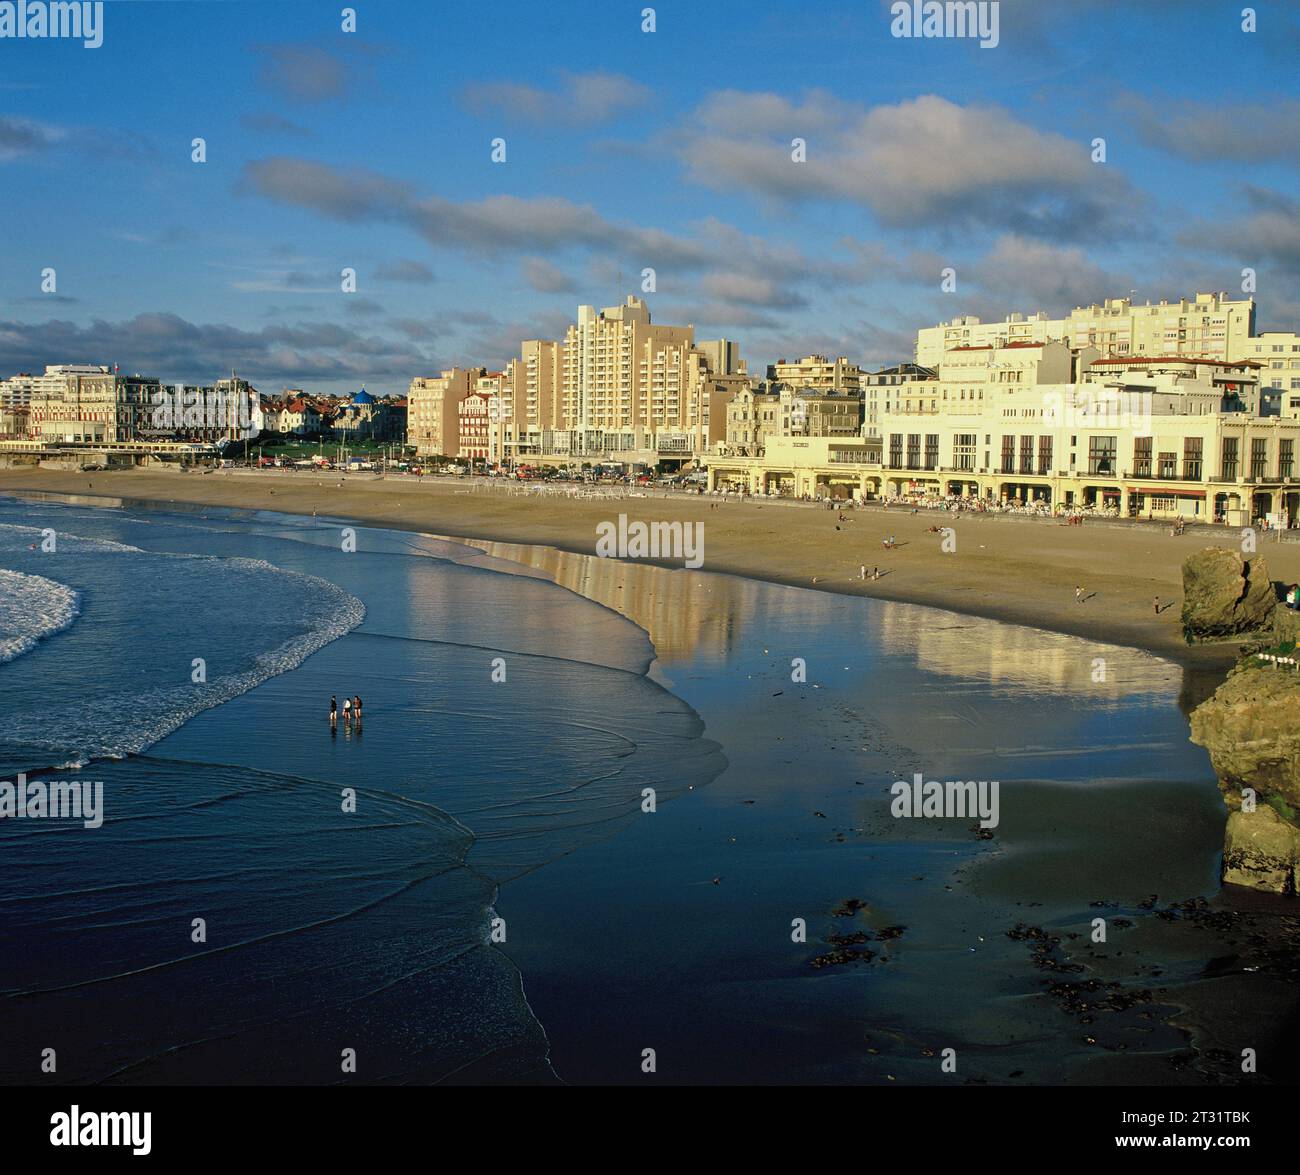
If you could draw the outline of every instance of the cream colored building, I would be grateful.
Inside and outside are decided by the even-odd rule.
[[[727,407],[727,421],[723,453],[736,456],[753,457],[762,456],[768,437],[779,434],[780,398],[779,393],[767,390],[763,387],[748,387],[738,392]]]
[[[938,370],[913,363],[903,363],[874,372],[864,373],[861,380],[864,405],[863,435],[867,437],[879,437],[880,413],[892,411],[895,399],[901,392],[902,385],[936,378]]]
[[[693,327],[655,325],[644,299],[629,295],[622,305],[600,309],[583,305],[562,341],[525,340],[520,357],[511,361],[506,372],[510,423],[504,428],[503,451],[514,460],[567,460],[579,457],[602,457],[651,463],[663,458],[687,459],[705,452],[726,437],[726,404],[749,381],[735,343],[724,339],[696,343]]]
[[[630,295],[622,305],[599,310],[589,305],[579,306],[577,322],[569,327],[562,345],[562,414],[566,428],[582,432],[595,431],[630,432],[650,418],[648,403],[656,353],[670,346],[693,346],[694,328],[656,325],[644,300]],[[660,385],[661,394],[667,391],[665,383]]]
[[[860,367],[842,356],[833,360],[821,355],[813,355],[795,361],[779,360],[767,368],[768,381],[789,385],[793,387],[857,393],[861,387],[863,373]]]
[[[798,495],[921,496],[1104,510],[1126,517],[1172,517],[1243,524],[1281,514],[1289,525],[1300,523],[1300,416],[1260,416],[1254,363],[1197,359],[1075,356],[1078,370],[1057,381],[1069,349],[1059,344],[995,348],[980,365],[969,351],[941,367],[939,380],[907,389],[901,407],[881,418],[881,438],[769,437],[763,458],[715,458],[710,464],[710,484]]]
[[[82,365],[60,364],[46,366],[42,375],[21,373],[0,382],[0,407],[10,408],[29,406],[34,398],[44,399],[59,398],[68,386],[69,376],[99,376],[109,374],[110,368],[102,365]]]
[[[947,351],[955,347],[1063,340],[1074,348],[1093,346],[1104,356],[1182,356],[1229,360],[1252,357],[1249,343],[1254,333],[1255,307],[1254,299],[1233,300],[1221,293],[1198,293],[1195,298],[1138,305],[1129,298],[1117,298],[1074,310],[1068,318],[1053,319],[1044,314],[1013,314],[999,322],[985,323],[970,315],[918,331],[914,361],[925,366],[938,366]]]
[[[50,441],[73,443],[109,443],[135,441],[142,429],[147,428],[161,386],[160,379],[138,375],[124,376],[103,367],[70,366],[47,368],[47,378],[31,390],[29,427],[34,436]]]
[[[1287,415],[1300,415],[1300,334],[1285,332],[1265,332],[1249,340],[1246,357],[1260,364],[1260,382],[1261,398],[1266,411]]]
[[[464,369],[454,367],[443,372],[437,377],[417,377],[411,380],[408,395],[407,443],[414,446],[420,456],[457,457],[460,448],[459,427],[459,405],[477,386],[478,379],[487,373],[484,368]]]

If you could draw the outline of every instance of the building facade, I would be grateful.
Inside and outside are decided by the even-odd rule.
[[[762,459],[715,461],[710,465],[710,482],[762,492],[929,497],[1100,511],[1123,517],[1181,518],[1244,525],[1261,520],[1284,526],[1300,525],[1300,415],[1262,415],[1255,363],[1182,358],[1088,357],[1085,368],[1058,382],[1063,344],[1034,347],[1014,344],[985,356],[982,375],[974,361],[941,365],[939,379],[910,387],[899,408],[881,417],[881,438],[769,437]]]
[[[456,457],[460,450],[459,427],[459,405],[476,387],[478,378],[486,373],[485,368],[465,369],[454,367],[435,377],[417,377],[412,380],[408,391],[407,440],[421,456]]]
[[[1255,327],[1255,304],[1253,299],[1232,300],[1224,293],[1198,293],[1195,298],[1138,305],[1128,298],[1108,299],[1102,303],[1076,309],[1066,318],[1053,319],[1044,314],[1013,314],[999,322],[985,323],[970,315],[918,331],[914,362],[931,368],[942,363],[945,352],[959,346],[996,346],[1018,342],[1035,344],[1059,339],[1076,348],[1093,346],[1104,356],[1174,355],[1225,360],[1248,358]]]

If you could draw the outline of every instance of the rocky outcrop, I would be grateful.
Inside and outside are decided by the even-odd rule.
[[[1191,714],[1192,740],[1207,748],[1229,811],[1225,835],[1223,881],[1293,896],[1300,891],[1300,672],[1262,663],[1248,656],[1216,692]],[[1282,626],[1294,631],[1295,613],[1286,613]]]
[[[1184,634],[1189,642],[1238,639],[1271,630],[1278,605],[1276,591],[1270,580],[1262,556],[1247,561],[1235,550],[1213,547],[1192,555],[1183,564],[1183,598],[1182,621]]]

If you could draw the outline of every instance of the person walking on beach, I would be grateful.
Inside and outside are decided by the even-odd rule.
[[[332,696],[330,700],[329,715],[330,724],[333,728],[337,723],[337,711],[338,709],[336,696]]]
[[[1075,593],[1076,601],[1080,603],[1084,602],[1084,590],[1082,586],[1076,586]]]
[[[860,565],[860,580],[865,581],[867,577],[866,576],[866,570],[865,565]]]
[[[1154,598],[1154,613],[1157,617],[1160,614],[1161,608],[1159,595]]]

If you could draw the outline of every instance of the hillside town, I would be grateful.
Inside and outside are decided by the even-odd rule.
[[[912,358],[872,371],[844,356],[811,355],[769,363],[762,378],[749,371],[735,340],[696,340],[694,327],[657,324],[640,296],[603,309],[583,304],[561,340],[526,339],[502,370],[459,366],[412,378],[404,395],[317,395],[298,387],[268,396],[235,375],[184,391],[196,399],[246,396],[258,409],[257,444],[380,445],[430,467],[503,473],[577,467],[620,475],[692,472],[712,491],[817,499],[905,499],[928,505],[1170,518],[1293,527],[1300,518],[1300,334],[1256,331],[1255,301],[1199,292],[1193,299],[1140,304],[1123,297],[1076,309],[1067,317],[1013,314],[996,323],[965,316],[918,330]],[[73,459],[92,450],[105,465],[218,457],[242,438],[220,411],[158,420],[162,380],[103,366],[63,364],[0,381],[0,459]]]

